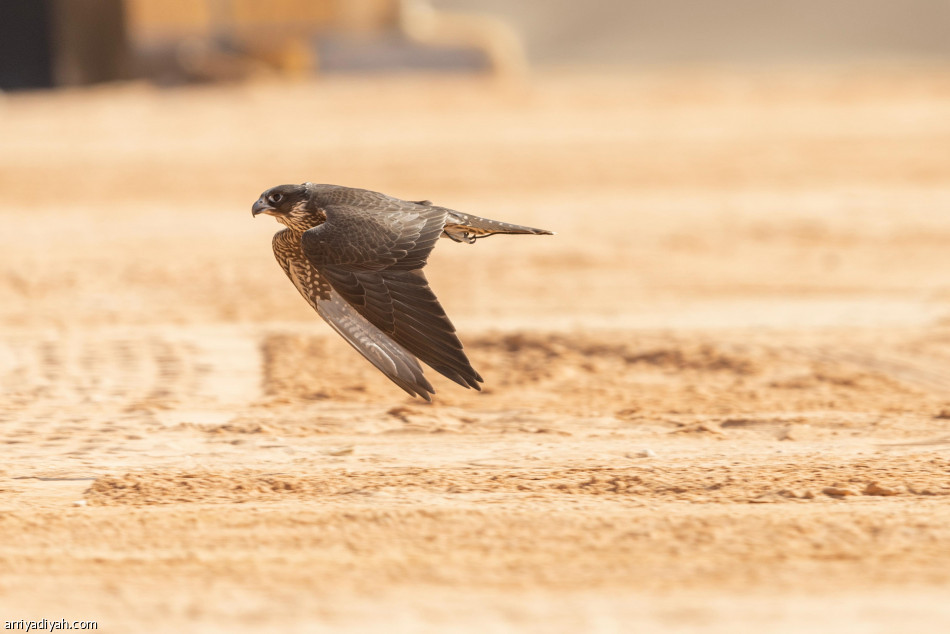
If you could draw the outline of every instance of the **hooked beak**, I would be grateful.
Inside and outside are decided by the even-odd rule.
[[[270,206],[262,197],[255,202],[252,208],[252,217],[256,217],[258,215],[262,213],[268,213],[269,211],[273,211],[273,207]]]

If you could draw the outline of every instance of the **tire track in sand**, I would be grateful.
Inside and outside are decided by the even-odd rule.
[[[210,327],[89,330],[70,332],[28,332],[8,335],[0,340],[0,411],[10,412],[16,421],[4,429],[7,438],[37,434],[48,437],[73,436],[85,429],[136,415],[157,415],[160,421],[167,416],[180,418],[184,411],[191,417],[232,417],[235,408],[255,402],[260,396],[262,364],[257,336],[235,327]]]

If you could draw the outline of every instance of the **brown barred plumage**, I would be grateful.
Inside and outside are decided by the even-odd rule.
[[[466,242],[497,233],[520,234],[552,234],[548,231],[490,220],[433,205],[428,201],[410,202],[362,189],[306,183],[299,185],[283,185],[266,190],[253,206],[252,215],[269,214],[287,227],[274,235],[273,250],[280,265],[307,302],[347,341],[385,375],[411,395],[431,400],[432,386],[423,375],[419,360],[462,386],[479,389],[483,378],[476,372],[466,356],[452,324],[430,288],[422,270],[439,236]]]

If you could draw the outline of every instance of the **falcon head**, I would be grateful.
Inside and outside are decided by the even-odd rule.
[[[305,185],[281,185],[266,190],[254,204],[252,208],[252,217],[262,213],[277,217],[291,213],[294,206],[309,199],[309,193]]]
[[[306,183],[299,185],[280,185],[266,190],[254,204],[252,208],[252,217],[263,213],[274,217],[279,222],[289,227],[304,230],[314,227],[321,223],[324,219],[310,203],[310,191]]]

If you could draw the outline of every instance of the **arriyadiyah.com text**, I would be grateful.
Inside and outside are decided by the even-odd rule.
[[[83,630],[98,630],[98,625],[96,621],[70,621],[66,619],[50,620],[51,619],[33,620],[29,620],[22,619],[11,621],[4,621],[4,630],[28,632],[35,631]]]

